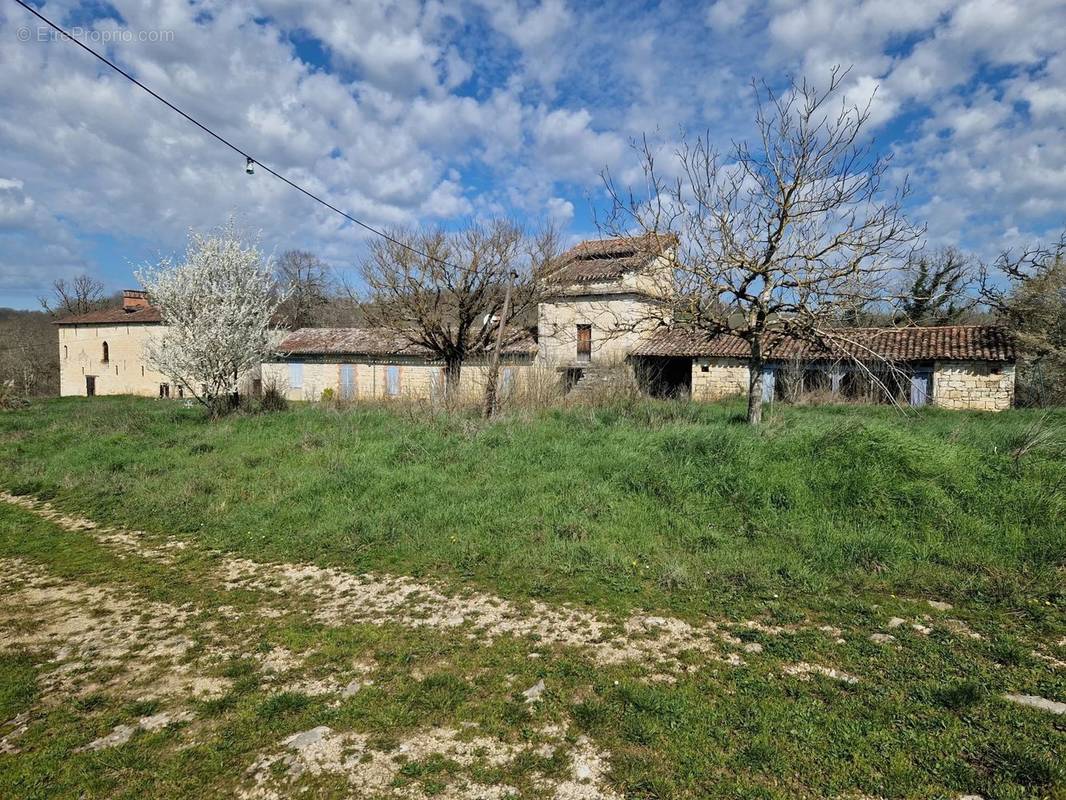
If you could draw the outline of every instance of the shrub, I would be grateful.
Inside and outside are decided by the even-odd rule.
[[[14,381],[4,381],[0,383],[0,409],[18,409],[27,407],[29,404],[28,400],[19,392],[16,389]]]
[[[276,412],[288,410],[288,402],[286,398],[276,386],[271,385],[267,387],[260,402],[259,407],[260,411],[265,412]]]

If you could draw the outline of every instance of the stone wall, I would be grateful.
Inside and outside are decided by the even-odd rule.
[[[263,364],[263,388],[275,387],[290,401],[319,401],[327,388],[340,397],[342,366],[351,366],[353,379],[349,400],[398,399],[431,401],[443,398],[444,366],[417,359],[397,357],[391,360],[372,360],[355,357],[351,361],[317,360],[310,358],[301,361],[271,362]],[[540,370],[527,358],[504,360],[500,366],[501,391],[522,391]],[[489,367],[481,362],[463,365],[460,381],[460,397],[464,400],[479,400],[483,395]],[[394,369],[396,394],[388,394],[390,368]],[[290,364],[299,364],[301,368],[294,370]],[[300,385],[293,385],[298,377]]]
[[[647,298],[631,295],[595,295],[578,298],[558,298],[540,303],[538,310],[538,359],[542,364],[559,365],[575,364],[577,360],[577,325],[588,325],[592,326],[591,361],[622,361],[644,337],[658,326],[658,319],[664,312],[660,304]]]
[[[749,385],[749,371],[745,362],[737,359],[715,359],[701,358],[692,360],[692,400],[713,400],[725,397],[747,394]]]
[[[1015,386],[1015,365],[992,362],[953,361],[935,362],[933,375],[932,404],[942,408],[998,411],[1008,409],[1013,405]]]
[[[95,376],[95,395],[130,395],[160,397],[160,385],[167,384],[170,398],[182,397],[182,390],[167,376],[154,370],[146,363],[143,352],[145,343],[166,329],[163,325],[151,323],[121,323],[117,324],[63,325],[57,326],[60,364],[60,396],[86,396],[86,376]],[[259,377],[259,369],[254,369],[241,376],[241,393],[250,393],[252,382]],[[107,362],[103,359],[105,341],[107,345]]]
[[[150,324],[118,324],[114,325],[92,325],[58,326],[60,369],[60,396],[86,396],[86,376],[96,376],[96,395],[112,395],[127,394],[158,397],[161,384],[170,383],[170,379],[148,367],[144,362],[143,347],[148,338],[157,334],[162,326]],[[108,360],[103,360],[103,345],[107,342]]]

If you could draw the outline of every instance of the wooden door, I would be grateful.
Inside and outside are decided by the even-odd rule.
[[[929,401],[929,386],[931,379],[931,373],[927,371],[919,371],[911,376],[909,401],[911,406],[918,407],[926,405]]]
[[[591,360],[592,330],[591,325],[577,325],[577,361],[585,364]]]
[[[85,375],[86,383],[86,396],[89,397],[95,396],[96,390],[96,376],[90,375]]]

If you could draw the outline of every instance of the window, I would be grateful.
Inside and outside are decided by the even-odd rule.
[[[399,366],[388,366],[386,374],[386,394],[390,397],[397,397],[400,393],[400,370]]]
[[[709,364],[701,364],[700,368],[702,373],[708,373],[709,371]]]
[[[169,398],[170,394],[170,387],[169,383],[161,383],[159,387],[159,398]]]
[[[64,345],[63,350],[63,354],[64,360],[67,360],[69,356],[68,347],[69,346]]]
[[[301,389],[303,386],[303,363],[289,363],[289,387],[295,389]]]
[[[184,389],[183,385],[178,385],[177,389],[177,393],[179,398],[183,398],[184,396]]]
[[[109,363],[109,348],[108,344],[105,340],[102,344],[102,363]]]

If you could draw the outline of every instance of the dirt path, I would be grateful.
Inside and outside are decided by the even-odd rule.
[[[532,602],[521,605],[491,594],[465,591],[455,592],[442,584],[380,574],[355,574],[308,564],[272,564],[225,556],[216,578],[225,589],[250,589],[274,596],[266,605],[281,614],[295,602],[311,608],[315,619],[327,625],[392,624],[457,632],[487,644],[504,635],[532,640],[542,647],[563,646],[587,649],[600,664],[639,662],[662,674],[687,668],[680,655],[692,654],[735,666],[744,666],[746,654],[757,653],[759,648],[741,640],[736,633],[750,629],[770,636],[813,629],[833,638],[840,636],[836,629],[810,625],[768,626],[755,621],[708,621],[696,626],[676,618],[639,613],[621,619],[567,606]],[[159,541],[142,532],[100,527],[94,521],[61,513],[45,502],[0,492],[0,499],[42,516],[69,531],[88,533],[103,545],[129,555],[166,563],[189,544],[174,538]]]

